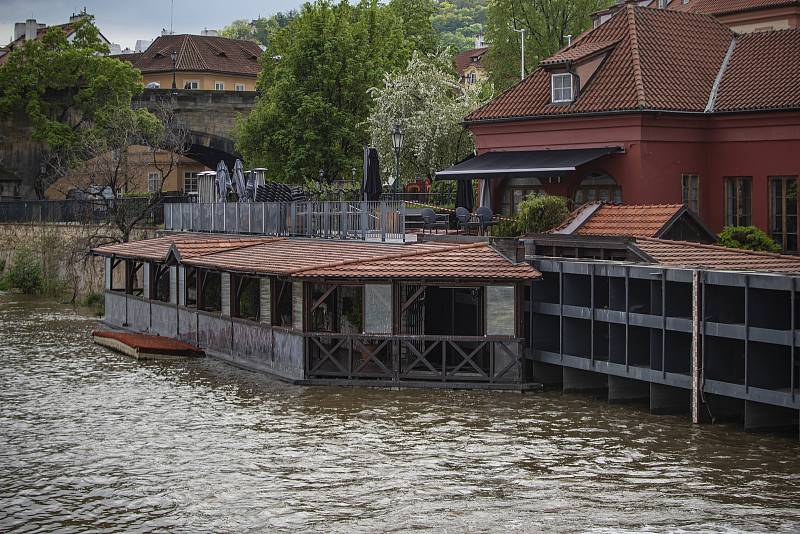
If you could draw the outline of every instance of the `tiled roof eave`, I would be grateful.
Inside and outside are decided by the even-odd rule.
[[[240,76],[242,77],[257,78],[258,73],[249,73],[240,71],[211,69],[185,69],[177,68],[174,72],[181,73],[205,73],[220,74]],[[151,69],[147,68],[143,69],[134,65],[134,67],[144,74],[159,74],[164,73],[171,74],[174,69]]]

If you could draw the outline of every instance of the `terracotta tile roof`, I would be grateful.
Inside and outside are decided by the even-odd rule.
[[[97,254],[157,261],[164,261],[173,243],[180,252],[182,263],[192,266],[231,271],[303,277],[368,278],[384,279],[407,278],[465,278],[485,280],[526,280],[536,278],[541,275],[526,263],[514,264],[485,243],[458,245],[438,243],[399,244],[317,240],[300,238],[229,236],[209,234],[176,234],[158,238],[102,247],[92,250]]]
[[[550,103],[550,73],[543,68],[536,69],[526,80],[520,82],[465,118],[465,122],[521,117],[544,117],[568,114],[643,110],[704,111],[721,65],[734,35],[731,30],[709,16],[691,13],[639,7],[627,3],[605,23],[586,33],[570,47],[558,53],[562,58],[572,54],[582,56],[581,49],[599,51],[610,42],[615,42],[604,62],[572,103],[565,105]]]
[[[637,248],[652,258],[654,262],[662,265],[706,269],[759,271],[781,273],[800,273],[800,257],[727,248],[722,246],[647,238],[636,238],[635,243]]]
[[[608,41],[597,40],[595,41],[589,41],[581,39],[573,45],[566,48],[552,56],[542,61],[539,65],[552,65],[566,62],[579,60],[592,55],[598,52],[603,51],[615,45],[620,40]]]
[[[666,8],[670,10],[683,11],[700,13],[712,15],[719,15],[789,6],[796,5],[800,5],[800,1],[796,0],[690,0],[685,5],[679,0],[672,0]]]
[[[477,63],[480,67],[480,61],[482,57],[489,49],[488,47],[483,47],[481,48],[477,48],[464,51],[454,56],[453,61],[455,65],[456,69],[460,76],[464,76],[465,69],[471,64],[475,63],[472,58],[477,57],[479,58]]]
[[[441,247],[431,247],[427,244],[407,253],[392,255],[383,258],[342,262],[328,266],[303,270],[293,275],[299,277],[398,279],[452,279],[497,280],[529,280],[538,278],[542,275],[526,263],[513,263],[486,243],[475,243]]]
[[[800,28],[790,30],[755,32],[737,37],[733,53],[724,71],[714,104],[714,111],[733,111],[749,109],[767,109],[796,108],[800,107]]]
[[[276,238],[206,234],[174,234],[163,237],[104,246],[95,248],[91,251],[100,255],[109,256],[113,255],[123,258],[138,258],[155,261],[164,261],[174,243],[183,260],[206,254],[268,242]]]
[[[173,50],[177,53],[176,66],[177,71],[210,72],[255,76],[261,71],[258,59],[262,52],[257,44],[249,41],[213,36],[183,35],[168,35],[158,37],[132,64],[143,73],[169,72],[173,70],[171,54]]]
[[[203,350],[194,345],[168,337],[139,333],[135,333],[111,331],[93,331],[91,335],[95,338],[113,339],[130,347],[138,352],[153,354],[176,355],[203,355]]]
[[[641,205],[623,205],[588,203],[580,207],[571,213],[569,218],[549,233],[569,233],[573,235],[592,236],[620,236],[643,237],[657,237],[665,230],[667,225],[685,209],[683,204]],[[572,222],[584,215],[588,210],[594,210],[577,228],[570,232],[566,231]]]

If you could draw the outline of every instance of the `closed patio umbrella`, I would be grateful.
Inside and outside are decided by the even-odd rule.
[[[471,179],[459,179],[457,182],[456,207],[462,207],[471,212],[474,208],[473,187]]]
[[[217,184],[218,201],[225,202],[227,201],[227,193],[230,181],[229,171],[223,159],[219,161],[217,168],[216,178]]]
[[[233,169],[232,181],[234,186],[234,189],[240,202],[244,202],[248,200],[247,185],[245,181],[243,168],[241,160],[236,159]]]
[[[382,184],[380,178],[378,154],[377,150],[373,147],[370,146],[367,159],[367,173],[363,192],[364,196],[367,201],[375,201],[379,200],[382,192]]]

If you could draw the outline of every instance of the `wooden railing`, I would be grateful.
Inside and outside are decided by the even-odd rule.
[[[306,378],[311,379],[379,379],[397,382],[404,381],[471,382],[506,384],[518,384],[524,381],[523,339],[494,336],[465,336],[357,335],[330,333],[307,333],[305,337]]]

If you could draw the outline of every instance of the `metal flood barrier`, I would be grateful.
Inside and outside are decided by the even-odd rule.
[[[687,390],[693,420],[700,423],[709,397],[722,397],[742,401],[746,429],[747,414],[768,405],[796,412],[800,407],[800,362],[796,355],[800,341],[800,308],[797,297],[800,277],[769,273],[696,270],[604,261],[585,261],[535,257],[528,260],[544,277],[531,285],[531,299],[526,303],[529,325],[529,359],[536,362],[616,377]],[[590,384],[594,376],[585,373],[582,377]]]
[[[164,204],[164,229],[173,231],[210,232],[285,236],[299,236],[325,238],[391,241],[405,241],[406,213],[405,201],[381,201],[377,202],[272,202]]]

